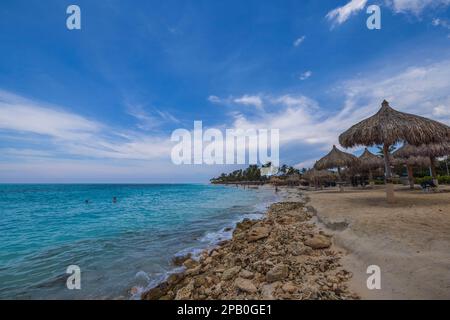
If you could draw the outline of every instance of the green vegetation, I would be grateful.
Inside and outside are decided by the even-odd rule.
[[[270,168],[271,164],[270,162],[259,167],[258,165],[251,165],[245,169],[239,169],[227,174],[223,173],[218,177],[212,178],[209,182],[217,184],[224,183],[231,183],[254,182],[263,183],[268,181],[269,177],[262,175],[261,174],[261,168]],[[291,166],[284,165],[279,168],[279,176],[284,177],[297,174],[300,175],[306,171],[306,169],[299,170]]]
[[[439,184],[450,184],[450,176],[446,176],[448,175],[444,176],[438,176],[438,180]],[[432,179],[432,177],[430,176],[426,176],[419,178],[415,178],[415,182],[416,184],[420,184],[427,181],[431,181]]]

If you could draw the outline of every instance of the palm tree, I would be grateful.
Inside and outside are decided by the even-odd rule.
[[[378,152],[377,150],[377,155],[381,157],[382,158],[384,158],[384,155],[383,146],[377,146]],[[394,148],[396,147],[392,145],[390,146],[389,147],[388,152],[390,153],[394,152],[396,148]]]

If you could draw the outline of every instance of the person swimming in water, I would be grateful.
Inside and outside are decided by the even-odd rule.
[[[113,203],[116,203],[117,201],[117,197],[114,196],[112,200]]]

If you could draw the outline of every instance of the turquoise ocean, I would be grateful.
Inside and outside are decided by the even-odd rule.
[[[130,289],[135,287],[141,290],[152,287],[176,270],[170,262],[174,256],[189,253],[198,254],[201,250],[214,247],[218,242],[230,238],[235,224],[245,218],[257,219],[262,217],[268,205],[278,200],[277,196],[271,188],[251,189],[233,186],[211,185],[141,185],[102,185],[60,184],[52,185],[10,184],[0,186],[0,299],[124,299],[137,298],[138,294],[131,296]],[[81,271],[81,290],[67,290],[66,281],[69,276],[66,272],[69,265],[78,265]]]

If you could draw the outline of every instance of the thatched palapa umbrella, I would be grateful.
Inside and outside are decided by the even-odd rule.
[[[433,143],[439,143],[447,140],[450,134],[450,127],[437,121],[414,115],[397,111],[390,107],[388,102],[384,100],[381,108],[375,115],[364,120],[353,126],[339,137],[340,144],[347,148],[359,145],[368,146],[379,145],[383,145],[383,151],[384,155],[387,196],[388,202],[394,202],[394,192],[391,179],[392,175],[390,165],[390,160],[389,147],[399,142],[403,141],[416,146]]]
[[[409,183],[410,185],[410,189],[414,189],[414,183],[413,168],[417,166],[422,167],[430,167],[431,163],[430,158],[426,157],[417,156],[417,147],[405,143],[400,149],[396,150],[393,154],[394,158],[390,163],[405,165],[407,169]]]
[[[369,174],[369,178],[370,184],[373,184],[373,170],[384,167],[384,163],[382,158],[372,153],[371,153],[366,147],[363,153],[359,158],[359,167],[363,170],[368,170]]]
[[[340,181],[341,178],[341,168],[348,167],[357,163],[358,163],[358,158],[351,154],[339,150],[334,144],[332,150],[325,156],[316,162],[314,168],[318,170],[331,169],[337,168],[338,172],[338,177]],[[339,190],[343,191],[342,190],[341,185]]]
[[[281,185],[283,182],[283,180],[277,176],[272,176],[269,181],[269,182],[275,186]]]
[[[425,157],[429,159],[430,165],[430,173],[432,177],[435,184],[438,185],[435,163],[437,157],[448,156],[450,153],[450,142],[445,141],[445,142],[430,144],[422,145],[417,147],[412,145],[406,144],[396,152],[397,157],[406,158],[413,156],[418,157]]]
[[[317,189],[319,184],[324,181],[335,181],[336,177],[333,173],[327,170],[322,170],[310,169],[302,176],[309,181],[314,184],[315,188]]]
[[[286,180],[287,184],[291,186],[299,185],[301,180],[301,178],[299,174],[295,174],[288,176],[288,178]]]

